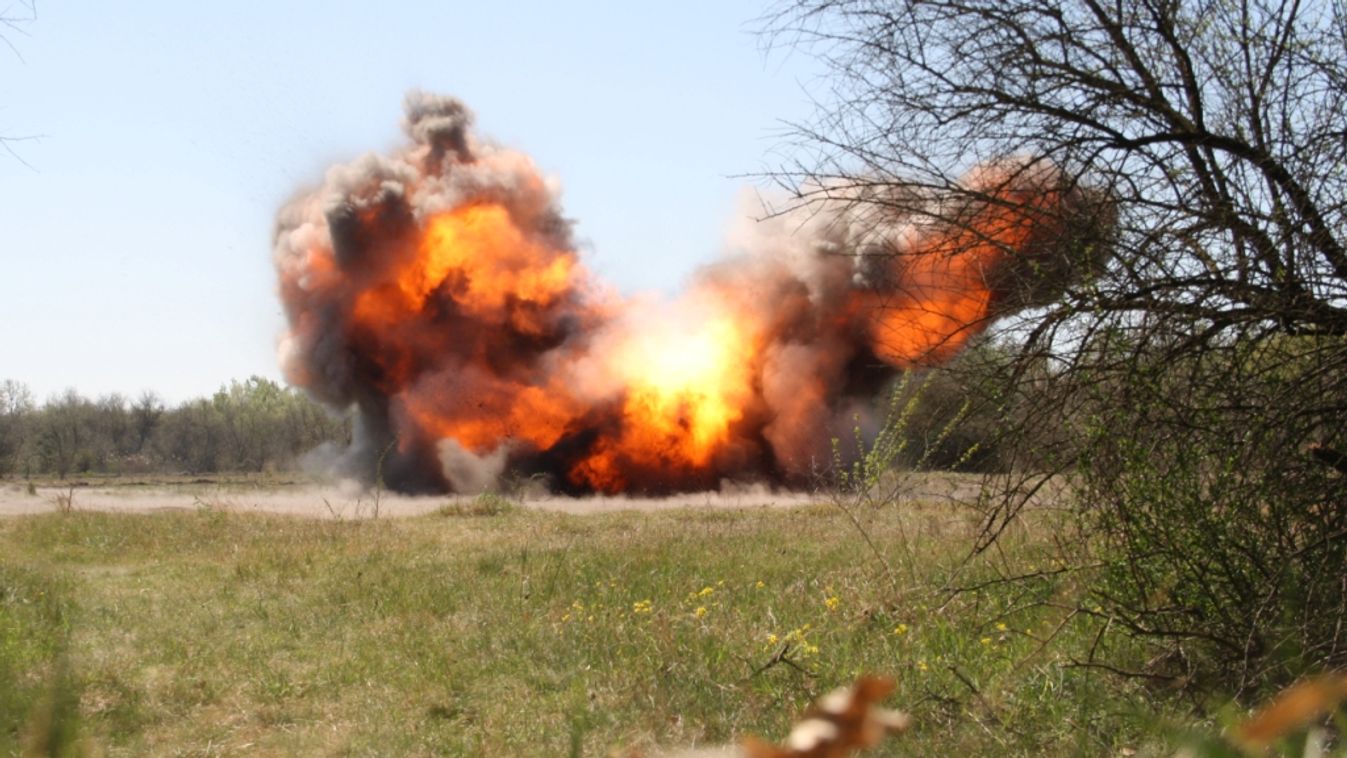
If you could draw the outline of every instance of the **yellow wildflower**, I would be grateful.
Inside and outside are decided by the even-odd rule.
[[[900,623],[893,629],[893,634],[899,636],[905,635],[909,629],[908,625],[904,623]]]
[[[651,599],[637,601],[633,605],[633,613],[638,614],[651,614],[653,607],[653,603]]]
[[[992,637],[982,637],[980,643],[984,646],[989,646],[992,641]]]
[[[694,612],[694,616],[699,619],[703,618],[707,615],[708,611],[705,606],[698,606]]]
[[[769,633],[767,637],[767,641],[769,646],[773,646],[779,643],[779,638],[777,634],[773,633]]]
[[[920,671],[925,672],[929,670],[928,664],[923,660],[917,662],[917,667]]]
[[[755,584],[755,589],[762,589],[766,586],[764,581],[758,580]]]
[[[1002,632],[1007,632],[1007,624],[1003,623],[997,623],[996,626],[997,631]]]
[[[835,596],[830,596],[825,599],[825,605],[829,612],[834,612],[840,607],[840,598],[834,595]]]
[[[706,597],[712,595],[715,589],[708,585],[698,592],[698,597]]]

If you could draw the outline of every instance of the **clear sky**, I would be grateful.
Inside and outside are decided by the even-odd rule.
[[[778,164],[784,121],[805,119],[822,84],[816,63],[802,53],[765,52],[754,29],[769,0],[646,2],[344,2],[340,0],[236,0],[229,2],[39,0],[26,35],[7,34],[18,55],[0,46],[0,136],[42,135],[14,145],[24,162],[0,154],[0,374],[26,383],[40,400],[68,386],[90,396],[153,390],[172,403],[211,392],[230,379],[258,374],[280,380],[275,354],[284,321],[276,294],[269,239],[275,211],[296,190],[317,180],[327,165],[401,144],[401,101],[410,87],[459,96],[476,112],[478,132],[531,154],[544,172],[558,178],[588,266],[623,291],[676,290],[697,264],[717,256],[747,174]]]

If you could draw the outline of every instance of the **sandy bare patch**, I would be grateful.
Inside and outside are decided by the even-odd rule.
[[[0,517],[57,511],[63,498],[69,496],[74,510],[143,513],[172,510],[216,510],[232,512],[256,512],[329,519],[356,519],[417,516],[451,504],[469,506],[476,496],[460,495],[412,496],[366,490],[353,482],[337,483],[254,481],[245,478],[149,481],[111,478],[61,486],[47,481],[30,493],[25,482],[0,483]],[[775,490],[765,486],[727,483],[718,491],[654,497],[592,495],[584,497],[571,497],[538,490],[511,499],[538,510],[580,514],[696,508],[730,509],[801,506],[826,501],[828,496],[806,492]],[[979,475],[927,473],[903,476],[901,486],[888,488],[904,501],[967,503],[975,501],[983,483]]]
[[[209,485],[103,484],[69,487],[39,486],[32,495],[23,484],[0,484],[0,517],[58,511],[61,499],[69,496],[74,510],[143,513],[176,510],[217,510],[231,512],[256,512],[331,519],[354,519],[414,516],[432,512],[447,504],[469,504],[474,497],[453,495],[409,496],[386,492],[375,494],[352,485],[300,484],[251,488]],[[699,493],[653,498],[618,496],[569,497],[549,494],[532,495],[521,499],[528,508],[576,514],[600,513],[630,510],[650,511],[677,508],[742,508],[796,506],[816,502],[816,497],[806,493],[745,489],[736,491]]]

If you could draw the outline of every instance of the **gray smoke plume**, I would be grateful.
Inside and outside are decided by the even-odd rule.
[[[369,154],[330,169],[317,187],[299,194],[278,213],[273,247],[289,329],[282,342],[281,362],[289,380],[335,408],[358,408],[355,440],[341,461],[345,472],[407,491],[481,491],[507,472],[547,477],[559,491],[651,493],[713,489],[726,479],[799,484],[831,459],[830,439],[845,437],[895,370],[947,358],[996,315],[1043,301],[1099,263],[1071,253],[1112,223],[1079,191],[1063,190],[1055,169],[1010,161],[981,168],[967,182],[989,198],[933,213],[874,212],[883,203],[860,203],[852,196],[734,228],[727,258],[697,273],[687,293],[671,302],[617,296],[585,272],[552,181],[543,177],[528,157],[476,137],[471,112],[455,99],[413,91],[406,98],[404,129],[411,143],[391,155]],[[893,190],[888,207],[921,209],[932,201]]]

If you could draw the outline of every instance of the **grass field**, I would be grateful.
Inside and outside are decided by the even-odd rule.
[[[346,755],[599,755],[726,742],[750,733],[778,740],[810,700],[866,671],[896,676],[899,688],[890,703],[915,715],[915,732],[890,742],[878,755],[1108,754],[1162,748],[1168,726],[1184,720],[1169,692],[1072,664],[1093,646],[1114,644],[1088,615],[1087,576],[1053,572],[1058,525],[1049,513],[1030,516],[991,560],[966,561],[974,516],[950,503],[913,503],[858,515],[889,567],[884,568],[848,517],[833,506],[573,515],[536,511],[487,497],[422,517],[352,521],[304,519],[210,509],[140,515],[79,512],[0,518],[0,754],[60,743],[107,755],[341,754]],[[952,594],[941,588],[993,578],[1006,571],[1045,571],[1039,580],[993,585],[979,593]]]

